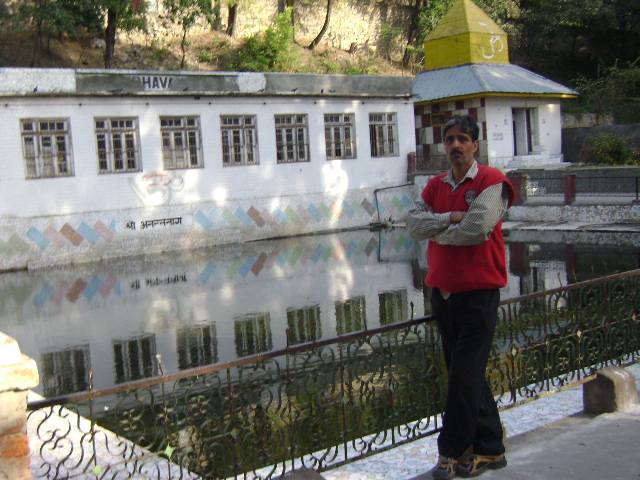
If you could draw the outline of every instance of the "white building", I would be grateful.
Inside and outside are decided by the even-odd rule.
[[[374,190],[406,183],[407,155],[415,150],[411,78],[392,77],[259,73],[166,72],[0,68],[0,144],[3,148],[0,163],[0,270],[99,260],[117,256],[168,251],[209,245],[362,226],[400,214],[410,202],[410,191],[386,189],[381,200]]]
[[[509,64],[507,34],[470,0],[458,0],[425,40],[425,70],[417,75],[414,81],[418,170],[429,169],[430,165],[438,167],[444,165],[444,147],[441,128],[453,114],[470,114],[480,125],[480,162],[499,168],[537,167],[562,162],[560,99],[576,97],[577,93],[571,89],[518,66]]]

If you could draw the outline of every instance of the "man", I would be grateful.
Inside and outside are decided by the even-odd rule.
[[[449,376],[447,397],[442,430],[438,438],[439,460],[431,474],[437,479],[450,479],[456,476],[473,477],[487,470],[505,467],[507,463],[504,453],[502,424],[485,372],[492,344],[500,298],[498,289],[506,285],[507,279],[505,247],[501,229],[502,218],[515,199],[513,188],[502,172],[494,168],[477,164],[473,157],[478,147],[479,127],[471,117],[455,115],[444,126],[445,151],[452,170],[431,179],[422,192],[422,200],[407,215],[407,229],[415,240],[429,239],[427,254],[428,271],[425,284],[433,289],[431,305],[440,334]],[[460,458],[470,446],[473,450],[471,456]]]

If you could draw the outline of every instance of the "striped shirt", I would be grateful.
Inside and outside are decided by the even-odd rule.
[[[450,212],[439,214],[435,214],[430,211],[430,206],[424,204],[421,200],[414,202],[414,207],[409,211],[406,221],[407,230],[414,240],[419,241],[429,239],[443,245],[478,245],[489,239],[494,228],[508,210],[508,194],[502,183],[487,188],[472,202],[465,216],[461,222],[452,224],[450,220]],[[474,179],[478,172],[478,165],[475,161],[460,183],[456,183],[452,169],[440,180],[452,186],[452,193],[468,178]]]

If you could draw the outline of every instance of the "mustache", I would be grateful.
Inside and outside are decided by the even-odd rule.
[[[461,156],[464,152],[462,150],[458,149],[455,149],[451,151],[450,154],[461,154]]]

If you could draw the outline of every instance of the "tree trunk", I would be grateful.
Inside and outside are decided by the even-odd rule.
[[[213,20],[212,26],[215,31],[220,31],[222,26],[221,15],[221,9],[220,0],[213,0],[212,6]]]
[[[42,46],[42,25],[43,21],[39,20],[37,23],[34,36],[34,42],[30,67],[39,67],[41,62]]]
[[[186,47],[187,39],[186,41],[187,35],[187,28],[183,27],[183,34],[181,44],[182,57],[181,62],[181,69],[184,69],[186,56]]]
[[[43,40],[42,40],[44,20],[41,12],[36,12],[37,17],[36,26],[34,34],[34,42],[31,60],[30,67],[39,67],[41,63],[41,58],[43,47]],[[37,7],[43,11],[45,10],[47,5],[47,0],[37,3]]]
[[[111,69],[114,54],[117,26],[117,17],[118,15],[116,9],[108,9],[107,16],[107,25],[105,31],[105,69]]]
[[[229,5],[228,10],[228,21],[227,32],[226,32],[229,37],[234,37],[236,28],[236,21],[238,9],[238,4],[232,4],[234,5]]]
[[[312,51],[320,42],[328,29],[330,20],[331,12],[332,8],[333,0],[327,0],[327,8],[326,13],[325,20],[320,32],[317,36],[311,43],[308,47]]]
[[[291,25],[295,27],[295,0],[285,0],[285,8],[291,8]]]
[[[422,7],[425,6],[426,0],[415,0],[412,16],[409,26],[409,29],[407,35],[407,45],[412,46],[416,39],[417,28],[419,15]],[[405,48],[402,64],[405,68],[409,65],[411,58],[411,53],[409,49]]]

